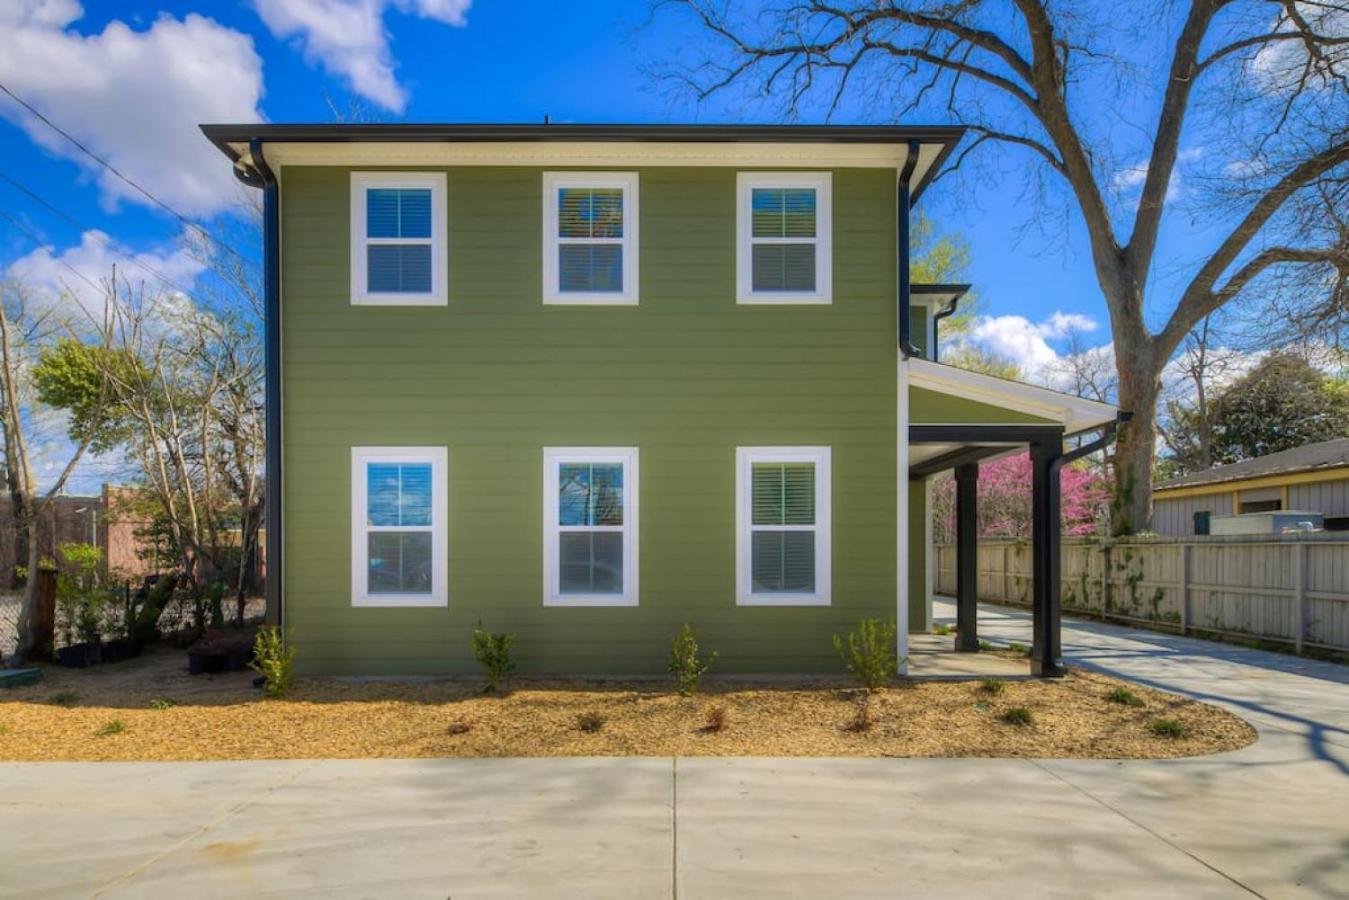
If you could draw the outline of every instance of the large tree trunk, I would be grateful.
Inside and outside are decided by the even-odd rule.
[[[1117,535],[1137,533],[1151,528],[1152,475],[1157,435],[1157,404],[1160,391],[1160,368],[1148,347],[1129,346],[1133,341],[1121,342],[1117,337],[1116,348],[1119,383],[1119,408],[1133,413],[1133,418],[1120,429],[1114,460],[1115,470],[1115,495],[1112,507],[1112,532]]]
[[[18,637],[16,655],[17,660],[22,661],[28,659],[35,648],[37,637],[36,633],[39,578],[37,576],[37,569],[39,561],[39,544],[36,533],[36,519],[29,515],[22,520],[16,520],[16,539],[19,534],[24,534],[27,548],[26,561],[28,576],[24,590],[18,622]]]

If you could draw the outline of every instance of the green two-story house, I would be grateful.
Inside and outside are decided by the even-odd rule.
[[[725,673],[837,671],[831,636],[870,616],[901,622],[898,652],[931,621],[927,478],[955,467],[969,485],[979,459],[1031,445],[1038,462],[1037,672],[1057,674],[1057,480],[1065,436],[1107,426],[1115,410],[1051,392],[955,369],[935,361],[939,318],[953,309],[964,287],[908,283],[908,211],[962,136],[959,128],[642,126],[203,126],[246,184],[264,189],[266,278],[268,615],[289,629],[303,672],[353,674],[471,673],[473,628],[514,632],[520,672],[581,674],[662,672],[673,634],[690,622]]]

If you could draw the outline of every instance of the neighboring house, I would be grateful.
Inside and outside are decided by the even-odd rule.
[[[692,623],[724,673],[838,671],[831,638],[871,616],[900,622],[899,653],[930,620],[926,478],[1030,443],[1036,456],[1038,548],[1036,671],[1058,675],[1056,492],[1047,486],[1063,458],[1063,434],[1113,428],[1114,408],[921,359],[963,286],[909,286],[907,248],[909,208],[961,137],[960,128],[667,126],[203,125],[246,184],[263,188],[267,274],[269,615],[291,631],[302,671],[326,673],[465,673],[475,671],[469,637],[475,626],[514,633],[522,673],[661,673],[679,626]]]
[[[1154,529],[1162,535],[1208,535],[1214,517],[1284,511],[1320,513],[1326,530],[1349,531],[1349,437],[1307,445],[1191,474],[1159,483],[1154,489]]]
[[[129,515],[120,500],[128,489],[105,484],[100,494],[91,496],[57,495],[46,507],[37,526],[39,559],[54,559],[57,555],[56,548],[65,543],[88,543],[99,547],[109,568],[124,575],[139,576],[155,571],[152,548],[139,532],[146,524]],[[15,550],[16,523],[14,523],[11,499],[7,495],[0,498],[0,572],[4,573],[6,586],[15,566],[27,566],[27,559],[16,559]]]

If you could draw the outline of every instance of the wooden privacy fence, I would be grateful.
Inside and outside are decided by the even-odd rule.
[[[1184,633],[1202,632],[1288,643],[1300,652],[1305,646],[1349,652],[1349,537],[1325,534],[1301,536],[1237,536],[1100,540],[1064,539],[1062,550],[1062,609]],[[982,600],[1020,605],[1030,604],[1032,558],[1029,541],[984,539],[978,546],[978,596]],[[936,546],[935,589],[952,597],[956,589],[956,546]]]

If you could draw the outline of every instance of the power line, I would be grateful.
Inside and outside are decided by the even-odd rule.
[[[16,228],[27,237],[40,249],[47,246],[43,240],[24,224],[4,210],[0,208],[0,216],[7,220]],[[104,287],[94,283],[90,278],[75,268],[62,258],[53,254],[49,254],[53,260],[63,266],[95,290],[104,293]]]
[[[243,260],[248,261],[232,247],[216,238],[205,228],[178,211],[132,179],[43,114],[0,81],[0,91],[7,95],[14,101],[86,155],[168,213],[176,218],[186,227],[192,229],[208,240]]]
[[[102,232],[89,226],[62,210],[4,172],[0,170],[0,180],[4,181],[85,234],[90,235],[124,260],[134,265],[197,302],[202,302],[194,297],[189,290],[148,264],[120,249]]]

